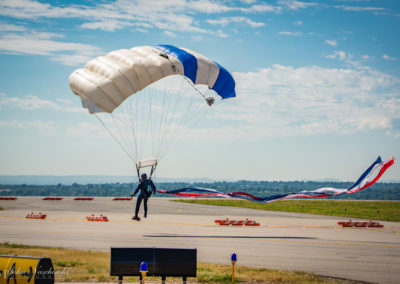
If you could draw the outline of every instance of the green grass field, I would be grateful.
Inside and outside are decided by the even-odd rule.
[[[89,251],[82,251],[59,248],[41,247],[16,244],[12,244],[7,243],[0,243],[0,254],[5,255],[39,256],[51,258],[54,268],[56,282],[117,282],[117,277],[111,277],[109,274],[110,262],[110,254],[105,252]],[[347,284],[360,282],[339,279],[335,279],[328,277],[318,276],[312,273],[287,271],[248,267],[237,265],[235,275],[235,283],[314,283],[335,284],[340,283]],[[197,278],[188,278],[188,283],[231,283],[231,265],[197,263]],[[124,277],[124,282],[139,282],[139,277]],[[149,277],[150,283],[161,282],[161,277]],[[167,283],[180,283],[182,279],[167,278]]]
[[[185,199],[183,200],[174,200],[178,202],[224,206],[240,207],[264,210],[280,211],[326,215],[353,218],[369,219],[385,221],[391,221],[400,222],[400,201],[354,201],[332,200],[283,200],[270,203],[259,203],[246,200],[204,199],[199,199],[195,200],[191,199]]]

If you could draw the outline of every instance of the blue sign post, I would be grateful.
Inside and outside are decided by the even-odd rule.
[[[235,264],[237,260],[237,256],[236,253],[234,253],[231,255],[232,269],[232,284],[234,281],[234,270]]]

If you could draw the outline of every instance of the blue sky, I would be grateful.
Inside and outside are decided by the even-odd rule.
[[[159,167],[158,177],[205,177],[221,179],[247,179],[280,180],[336,178],[353,181],[380,154],[384,160],[400,154],[400,3],[396,1],[349,0],[303,1],[282,0],[274,1],[193,1],[175,0],[153,1],[58,1],[0,0],[0,174],[52,174],[56,175],[91,174],[122,175],[134,174],[132,163],[111,137],[103,134],[104,130],[94,117],[82,110],[79,98],[72,93],[68,84],[68,75],[91,59],[117,49],[146,45],[170,44],[195,50],[218,62],[232,72],[237,84],[237,98],[222,102],[206,122],[187,130]],[[400,168],[396,165],[385,174],[385,179],[400,180]]]

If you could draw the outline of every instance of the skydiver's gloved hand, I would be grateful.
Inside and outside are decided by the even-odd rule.
[[[134,197],[136,195],[133,193],[129,196]]]

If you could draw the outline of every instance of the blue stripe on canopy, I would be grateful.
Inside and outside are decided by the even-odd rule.
[[[196,57],[189,53],[183,50],[171,45],[158,45],[154,47],[160,50],[161,50],[167,54],[167,55],[171,55],[177,58],[183,64],[184,68],[184,75],[187,77],[195,84],[196,80],[197,72],[197,61]]]
[[[219,74],[216,81],[213,87],[211,88],[215,91],[224,99],[237,96],[236,95],[235,90],[235,82],[231,74],[222,66],[215,62],[214,62],[219,68]]]

